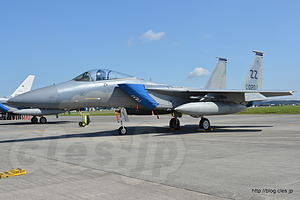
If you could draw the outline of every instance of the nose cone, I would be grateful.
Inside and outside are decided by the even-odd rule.
[[[12,98],[8,100],[8,103],[11,104],[19,106],[29,107],[48,108],[55,108],[59,105],[57,101],[58,97],[57,87],[55,85],[51,85],[53,86],[50,86],[34,90],[21,94]]]

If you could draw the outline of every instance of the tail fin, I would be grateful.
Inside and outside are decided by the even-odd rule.
[[[246,90],[261,90],[262,88],[262,64],[263,52],[257,51],[254,50],[255,55],[251,65],[250,68],[249,72],[247,74],[241,89]]]
[[[214,70],[209,79],[205,87],[205,89],[226,89],[226,67],[227,59],[225,58],[216,57],[219,58],[218,62],[214,69]]]
[[[11,96],[12,97],[13,97],[20,94],[30,91],[35,77],[34,75],[29,75],[24,81],[14,92]]]

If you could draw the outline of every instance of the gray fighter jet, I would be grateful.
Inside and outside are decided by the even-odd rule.
[[[123,123],[123,121],[128,119],[127,114],[137,114],[146,115],[171,113],[173,117],[169,123],[170,128],[179,129],[180,125],[179,119],[183,114],[187,114],[193,117],[200,117],[199,127],[206,130],[210,129],[210,121],[203,116],[212,115],[221,115],[237,113],[246,109],[250,101],[260,101],[264,100],[268,97],[291,95],[293,91],[267,91],[261,90],[261,71],[263,52],[253,51],[255,55],[242,89],[238,90],[223,89],[226,82],[218,82],[217,86],[213,86],[216,81],[208,82],[208,88],[201,89],[197,88],[182,87],[156,83],[107,69],[94,69],[83,73],[69,81],[30,91],[12,98],[8,102],[15,105],[36,108],[41,108],[49,110],[54,109],[76,109],[86,107],[116,107],[120,108],[120,123],[119,134],[126,134],[127,130]],[[226,59],[219,58],[219,61],[226,63]],[[225,75],[225,72],[221,72],[220,75]]]
[[[32,107],[16,106],[8,103],[9,98],[5,98],[4,100],[0,99],[0,111],[7,113],[17,114],[22,115],[32,115],[31,122],[35,124],[39,122],[46,125],[47,121],[45,115],[50,115],[63,113],[72,109],[54,109],[44,108]],[[226,64],[227,60],[226,58],[222,58],[216,57],[219,58],[219,59],[215,68],[210,78],[205,87],[207,89],[222,89],[226,88]],[[22,93],[26,92],[30,90],[33,80],[33,78],[30,83],[27,78],[21,85],[23,87],[29,88],[25,92],[25,89]],[[21,92],[16,93],[16,91],[21,91],[19,87],[10,97],[11,98],[15,96],[17,93],[17,95],[21,94]],[[30,89],[29,87],[29,83],[30,85]],[[39,121],[38,117],[40,117]]]

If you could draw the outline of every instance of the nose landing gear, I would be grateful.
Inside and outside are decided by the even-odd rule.
[[[85,127],[86,126],[90,123],[90,119],[89,115],[82,115],[82,120],[83,121],[79,122],[79,126],[81,127]]]
[[[124,126],[123,121],[127,122],[128,121],[129,121],[126,109],[122,107],[120,110],[116,111],[116,117],[117,121],[121,124],[120,128],[118,130],[119,135],[126,135],[128,132],[126,127]],[[120,117],[118,116],[120,113]]]

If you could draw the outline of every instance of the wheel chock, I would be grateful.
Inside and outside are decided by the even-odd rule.
[[[9,171],[4,171],[3,173],[7,175],[7,177],[13,177],[15,175]]]
[[[15,176],[27,174],[27,171],[25,169],[15,168],[17,169],[13,169],[9,170],[9,172],[13,173],[14,175]]]
[[[0,172],[0,179],[7,178],[8,176],[6,173]]]
[[[209,131],[213,131],[215,129],[211,128],[207,129],[209,130],[201,129],[197,129],[197,131],[202,132]]]
[[[176,130],[183,130],[181,128],[177,129],[172,128],[168,128],[168,130],[173,130],[171,131]]]
[[[27,174],[26,170],[25,169],[15,168],[17,169],[12,169],[8,171],[0,172],[0,179],[7,178],[7,177],[11,177],[20,175]]]

